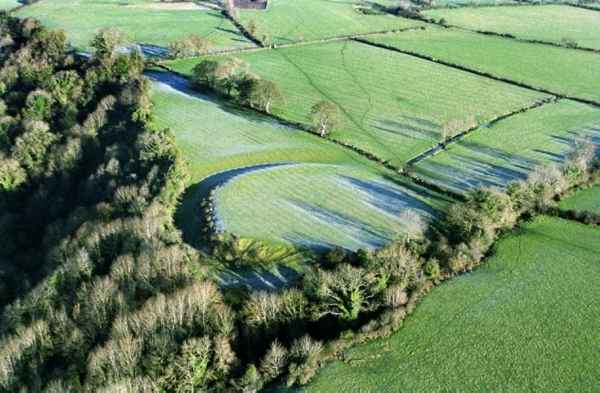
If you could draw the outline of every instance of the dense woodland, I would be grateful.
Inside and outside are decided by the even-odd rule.
[[[477,267],[489,252],[498,236],[537,212],[551,212],[557,196],[598,178],[593,146],[581,141],[563,167],[541,167],[526,180],[509,186],[506,192],[488,189],[476,190],[450,208],[438,227],[420,229],[380,250],[351,252],[335,249],[315,260],[311,269],[294,287],[277,292],[249,292],[242,288],[222,289],[201,273],[204,256],[183,244],[171,218],[186,181],[185,168],[170,131],[157,128],[153,119],[149,81],[143,77],[144,61],[138,52],[118,53],[119,35],[110,30],[100,32],[91,45],[94,49],[91,59],[77,57],[68,51],[64,33],[47,30],[33,19],[20,20],[4,14],[0,18],[0,240],[0,392],[257,392],[269,383],[306,384],[322,363],[339,355],[345,347],[396,331],[424,294],[441,281]],[[248,96],[239,96],[268,112],[271,99],[253,101],[252,91],[269,91],[269,98],[277,98],[276,90],[257,79],[246,78]]]

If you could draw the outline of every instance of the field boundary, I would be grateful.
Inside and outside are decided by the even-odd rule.
[[[237,18],[233,17],[229,11],[225,10],[220,10],[223,17],[230,20],[242,35],[255,44],[263,49],[265,47],[264,43],[248,31],[242,23],[237,20]]]
[[[313,131],[308,124],[303,123],[286,119],[280,116],[253,108],[245,107],[244,108],[268,117],[274,120],[280,125],[308,133],[313,137],[326,142],[335,144],[351,151],[374,163],[378,164],[391,171],[410,180],[416,184],[453,199],[463,200],[464,196],[451,190],[439,186],[431,183],[422,178],[416,176],[411,173],[404,167],[396,166],[372,153],[354,145],[329,137],[321,137],[315,133]],[[180,72],[174,70],[166,65],[159,63],[154,63],[155,66],[189,81],[189,76]]]
[[[431,24],[443,28],[453,28],[479,34],[498,37],[526,43],[545,45],[572,50],[576,50],[593,53],[600,54],[600,49],[590,48],[591,47],[573,46],[565,45],[555,41],[550,41],[518,37],[510,33],[501,33],[492,31],[473,29],[468,28],[463,26],[441,23],[433,18],[425,16],[419,13],[417,17],[408,15],[407,18]],[[544,6],[557,5],[572,6],[576,8],[584,8],[579,6],[564,3],[550,4],[535,4],[532,3],[520,5],[518,6]],[[480,7],[460,7],[456,8],[443,8],[446,9],[473,8],[482,8]],[[600,10],[589,7],[586,10],[600,11]]]
[[[408,168],[412,167],[422,161],[435,155],[444,150],[449,146],[463,139],[467,136],[483,127],[490,127],[500,122],[509,118],[543,106],[550,103],[558,102],[561,99],[556,96],[550,96],[550,97],[543,99],[511,112],[500,115],[482,124],[479,124],[461,132],[453,136],[446,141],[442,141],[432,148],[414,157],[406,162],[405,166]]]
[[[196,59],[215,56],[223,56],[240,53],[249,53],[272,50],[298,47],[338,42],[349,41],[356,38],[379,35],[394,34],[415,30],[425,30],[426,26],[414,26],[400,29],[386,30],[363,33],[352,34],[335,36],[313,40],[304,40],[283,44],[274,44],[270,46],[265,46],[225,49],[213,51],[202,55],[178,59],[176,60]]]
[[[600,102],[584,98],[560,93],[525,83],[502,77],[483,71],[478,70],[467,66],[454,63],[443,60],[427,55],[399,48],[385,44],[377,43],[360,38],[355,38],[354,41],[364,44],[404,54],[428,61],[483,77],[506,83],[518,87],[550,95],[555,96],[561,99],[567,99],[600,108]]]

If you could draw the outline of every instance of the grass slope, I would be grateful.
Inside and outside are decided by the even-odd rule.
[[[42,0],[20,10],[17,15],[22,17],[29,16],[39,19],[48,27],[65,30],[72,44],[79,49],[87,49],[89,42],[100,28],[116,27],[126,33],[131,42],[165,46],[174,40],[192,33],[199,34],[212,42],[215,49],[245,47],[254,45],[239,33],[233,24],[216,11],[201,8],[193,9],[195,3],[167,3],[149,0],[130,0],[125,2],[118,0]]]
[[[432,28],[424,30],[402,32],[404,33],[369,37],[370,41],[429,56],[448,62],[465,66],[500,77],[524,83],[558,93],[600,102],[600,82],[598,75],[600,68],[600,56],[597,54],[541,45],[520,42],[503,38],[489,36],[453,29]]]
[[[398,165],[433,146],[440,140],[440,126],[446,122],[466,120],[472,117],[483,123],[496,116],[519,109],[546,96],[541,94],[453,69],[420,59],[355,42],[305,46],[243,54],[238,57],[250,63],[252,71],[277,83],[286,101],[275,106],[274,112],[290,120],[306,123],[310,107],[322,100],[334,101],[338,106],[342,116],[342,125],[331,134],[332,138],[357,146]],[[189,73],[198,60],[187,59],[170,63],[172,67],[181,72]]]
[[[513,392],[595,392],[600,381],[600,372],[596,366],[600,361],[600,319],[593,316],[600,314],[600,287],[596,284],[600,278],[600,229],[545,216],[523,226],[521,233],[509,236],[499,242],[496,254],[475,272],[452,280],[437,288],[427,296],[401,330],[389,338],[356,347],[345,354],[350,363],[336,362],[326,367],[302,393],[354,392],[358,393],[417,392]]]
[[[543,6],[489,7],[429,10],[424,13],[427,17],[438,19],[444,18],[448,24],[464,27],[475,30],[490,31],[498,33],[508,33],[520,38],[530,39],[554,42],[560,42],[564,39],[572,40],[580,46],[595,49],[600,49],[600,13],[594,11],[563,5],[545,5]]]
[[[250,112],[228,107],[219,101],[210,101],[210,97],[189,95],[185,80],[163,73],[149,73],[155,79],[154,94],[155,113],[160,126],[173,128],[177,142],[189,164],[193,184],[198,184],[198,188],[191,187],[177,217],[185,235],[192,237],[199,232],[197,195],[204,193],[202,179],[234,169],[267,164],[303,164],[288,171],[291,177],[284,176],[273,179],[268,175],[262,177],[262,173],[276,173],[265,167],[256,172],[243,174],[233,178],[223,190],[224,197],[219,199],[219,211],[227,230],[250,237],[276,242],[316,243],[315,235],[327,234],[318,246],[327,245],[327,241],[337,239],[336,245],[351,247],[387,238],[403,227],[396,217],[388,218],[409,205],[401,201],[411,199],[417,213],[430,217],[435,207],[446,204],[440,197],[416,188],[423,194],[413,199],[414,192],[410,184],[396,185],[384,178],[394,175],[351,151],[303,132],[278,125],[269,119]],[[283,196],[301,201],[305,198],[314,198],[305,202],[305,206],[322,201],[330,210],[330,214],[349,218],[346,224],[320,218],[309,218],[311,214],[318,216],[317,208],[311,211],[290,205],[280,206]],[[352,189],[346,184],[338,183],[336,178],[354,178],[369,182],[382,182],[384,189],[363,190],[360,202],[348,206],[345,201],[351,192],[358,193],[358,188]],[[374,203],[398,203],[390,213],[376,212],[376,207],[369,207],[370,200]],[[359,223],[360,218],[380,230],[375,237],[367,228],[349,228]],[[317,222],[312,233],[302,224],[302,220]],[[320,164],[312,171],[309,163]],[[346,233],[350,230],[355,236],[350,238]],[[256,178],[258,185],[251,184]]]
[[[266,34],[270,36],[274,43],[282,44],[300,41],[321,39],[344,35],[401,29],[414,26],[422,25],[422,23],[408,19],[385,14],[367,15],[360,13],[357,9],[359,2],[339,0],[270,0],[267,10],[239,10],[239,18],[245,26],[249,26],[252,21],[256,27],[256,36],[260,38]]]
[[[600,185],[596,185],[580,191],[579,191],[573,195],[561,201],[559,205],[561,209],[569,210],[588,211],[595,213],[600,214]]]
[[[415,170],[421,176],[436,184],[459,192],[481,186],[505,186],[508,182],[524,178],[533,169],[540,164],[559,163],[564,159],[564,155],[572,150],[574,141],[582,137],[591,137],[595,143],[600,144],[600,110],[568,100],[562,100],[556,103],[551,103],[501,121],[488,128],[481,128],[443,151],[417,164]]]
[[[415,216],[430,221],[436,216],[438,209],[445,207],[445,201],[424,189],[410,184],[386,171],[367,166],[305,164],[277,167],[241,176],[231,181],[216,194],[217,213],[223,226],[234,233],[242,236],[270,240],[274,239],[316,249],[337,246],[351,249],[380,247],[410,230],[407,226],[412,224]]]

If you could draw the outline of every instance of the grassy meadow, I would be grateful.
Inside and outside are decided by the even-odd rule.
[[[277,240],[316,249],[330,248],[336,246],[354,250],[359,248],[370,249],[380,247],[406,233],[410,233],[416,219],[428,222],[434,220],[439,211],[447,205],[447,200],[421,187],[413,185],[389,172],[373,166],[305,164],[274,167],[240,176],[229,182],[216,193],[216,206],[220,224],[226,229],[243,237],[251,237],[267,240]]]
[[[448,24],[475,30],[488,31],[497,33],[510,34],[520,38],[560,43],[564,40],[569,40],[582,47],[596,49],[600,49],[600,13],[594,11],[563,5],[544,5],[542,6],[488,7],[468,7],[456,9],[437,9],[424,12],[425,16],[438,20],[442,18],[446,20]]]
[[[600,185],[596,185],[577,192],[571,196],[570,196],[560,201],[559,207],[566,210],[587,211],[600,214]]]
[[[354,1],[334,0],[270,0],[266,10],[238,10],[239,18],[246,27],[254,24],[256,28],[256,37],[263,38],[266,34],[274,44],[283,44],[308,40],[316,40],[346,35],[402,29],[422,25],[424,23],[404,18],[385,14],[367,15],[360,12],[358,8],[366,6]]]
[[[496,123],[489,127],[482,127],[443,151],[418,163],[414,169],[419,175],[438,185],[459,192],[482,186],[505,187],[509,182],[525,178],[537,166],[544,164],[560,163],[573,148],[575,141],[590,137],[595,143],[600,144],[600,110],[586,105],[567,100],[562,100],[555,103],[551,103],[511,117]]]
[[[18,1],[14,0],[0,0],[0,10],[9,10],[14,9],[14,8],[19,6],[20,4]]]
[[[197,34],[209,40],[213,45],[212,49],[222,49],[255,46],[238,32],[234,25],[217,11],[206,9],[191,2],[181,3],[161,2],[157,0],[130,0],[126,1],[114,0],[42,0],[21,9],[16,15],[23,17],[35,17],[50,28],[65,30],[72,45],[81,50],[88,49],[89,42],[101,28],[115,27],[126,33],[129,42],[165,46],[177,39],[193,33]]]
[[[507,236],[498,243],[495,254],[480,268],[474,272],[452,280],[436,288],[421,303],[399,331],[390,337],[355,347],[345,354],[346,362],[337,362],[327,365],[308,386],[299,391],[306,393],[383,393],[412,392],[417,393],[468,392],[595,392],[600,382],[596,366],[600,361],[600,319],[592,317],[600,313],[600,287],[596,284],[600,277],[600,232],[598,228],[549,217],[539,217],[532,222],[524,224],[519,233]]]
[[[600,102],[600,81],[597,76],[600,69],[600,58],[597,54],[511,40],[453,29],[445,29],[432,27],[423,30],[369,37],[370,41],[429,56],[448,62],[466,66],[473,69],[562,94]]]
[[[403,232],[405,226],[399,219],[404,210],[411,210],[427,219],[432,217],[435,209],[444,206],[446,201],[437,195],[406,183],[396,184],[393,173],[379,167],[357,154],[304,132],[284,127],[265,117],[231,107],[213,97],[196,94],[188,90],[186,80],[165,73],[155,72],[148,75],[154,80],[154,102],[157,121],[160,126],[171,128],[190,168],[192,185],[177,217],[185,235],[191,236],[200,230],[198,212],[200,202],[196,196],[206,194],[204,179],[241,168],[258,167],[256,172],[223,177],[224,186],[218,194],[218,209],[224,229],[242,235],[276,243],[290,243],[320,247],[336,245],[351,248],[378,245]],[[218,179],[212,186],[220,184]],[[282,167],[268,167],[275,164]],[[361,198],[355,199],[358,192]]]
[[[438,143],[441,137],[440,129],[447,122],[466,122],[470,119],[484,123],[497,116],[517,110],[547,97],[546,95],[456,70],[417,58],[355,42],[343,42],[241,54],[236,56],[249,63],[252,71],[277,83],[285,99],[274,106],[274,112],[290,120],[307,123],[310,107],[322,100],[332,101],[338,106],[342,123],[330,136],[335,139],[359,147],[393,163],[399,165]],[[198,60],[188,59],[168,63],[177,71],[189,74]]]

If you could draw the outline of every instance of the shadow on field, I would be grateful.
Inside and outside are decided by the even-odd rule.
[[[548,147],[555,146],[555,151],[538,147],[528,146],[527,151],[534,153],[533,157],[529,157],[465,139],[457,144],[458,148],[452,148],[439,154],[445,155],[444,165],[431,158],[421,162],[417,166],[419,174],[434,181],[439,184],[459,192],[478,187],[497,187],[502,188],[511,182],[525,179],[536,167],[542,164],[559,164],[565,161],[569,153],[575,146],[577,141],[588,140],[600,147],[600,125],[577,130],[569,131],[564,135],[548,135]]]
[[[251,122],[259,124],[266,124],[278,126],[278,127],[297,132],[302,132],[283,123],[271,117],[243,108],[238,105],[230,103],[216,94],[207,89],[201,91],[198,89],[192,89],[188,80],[185,78],[169,71],[159,71],[154,70],[143,73],[161,88],[176,94],[179,94],[187,98],[198,100],[216,105],[223,111],[231,115],[239,117]]]
[[[262,164],[234,169],[221,172],[214,174],[187,188],[183,196],[182,200],[175,213],[175,223],[177,227],[182,233],[183,240],[194,248],[204,251],[206,251],[205,244],[202,240],[206,237],[206,229],[205,214],[201,205],[203,200],[209,197],[211,191],[225,184],[236,177],[250,173],[275,167],[293,165],[292,163],[278,163],[276,164]]]
[[[252,268],[235,270],[229,269],[224,269],[219,272],[218,282],[221,287],[234,287],[245,286],[252,290],[256,290],[273,291],[288,287],[294,284],[299,275],[298,271],[285,266],[277,265],[267,269],[260,266]]]

